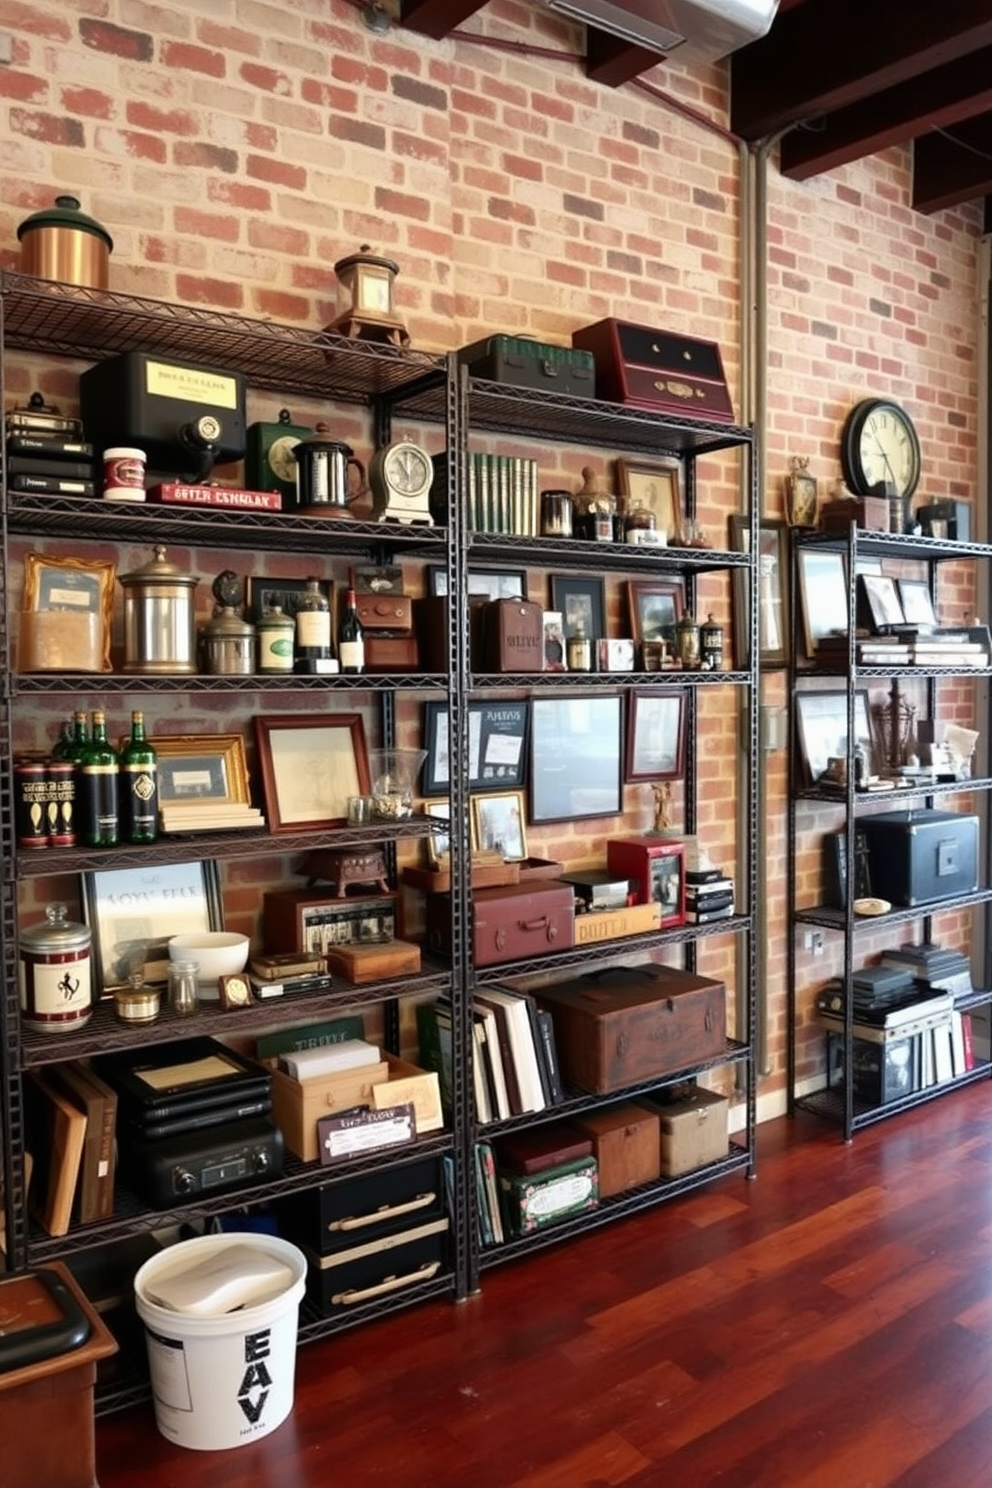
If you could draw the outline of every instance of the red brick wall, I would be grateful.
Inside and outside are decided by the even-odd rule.
[[[9,0],[0,23],[13,36],[13,64],[0,70],[0,263],[18,266],[17,224],[62,192],[73,192],[113,236],[112,289],[319,327],[341,310],[332,263],[366,242],[399,261],[398,307],[417,347],[444,350],[498,329],[567,342],[573,328],[610,314],[719,342],[740,418],[752,416],[741,396],[745,314],[741,302],[741,154],[727,134],[725,71],[661,66],[641,82],[610,90],[586,80],[576,56],[581,34],[537,7],[496,0],[462,28],[474,38],[435,42],[399,29],[373,36],[345,0],[292,0],[253,9],[250,24],[207,4],[128,6],[121,0]],[[838,440],[845,413],[857,399],[882,392],[906,404],[917,423],[925,456],[921,493],[976,499],[978,206],[925,218],[910,211],[910,155],[895,149],[799,186],[780,179],[771,156],[767,232],[767,425],[763,435],[765,510],[779,516],[790,456],[805,453],[825,495],[839,475]],[[771,755],[766,776],[768,963],[773,1089],[781,1087],[786,931],[785,755]],[[718,860],[732,850],[735,700],[727,698],[706,723],[704,825]],[[708,462],[699,493],[704,530],[719,543],[738,498],[736,461]],[[77,369],[16,358],[8,369],[8,405],[34,388],[71,406]],[[540,449],[542,483],[579,485],[584,463],[611,477],[604,453]],[[533,836],[532,849],[592,857],[615,823]],[[354,412],[334,413],[335,431],[366,455],[370,430]],[[628,827],[651,824],[649,789],[627,787]],[[974,600],[963,576],[946,590],[947,617],[957,618]],[[729,626],[729,595],[717,588],[704,599]],[[803,876],[818,873],[818,837],[800,859]],[[773,674],[765,682],[766,702],[784,701],[783,678]],[[826,968],[800,956],[800,972],[814,985]],[[278,400],[255,399],[251,416],[272,417]],[[619,628],[623,596],[612,587],[609,606]],[[954,711],[970,717],[970,693],[962,688]]]

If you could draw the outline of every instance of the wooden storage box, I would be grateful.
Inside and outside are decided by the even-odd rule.
[[[446,596],[427,596],[416,600],[414,610],[415,627],[423,670],[430,673],[446,673],[451,663],[448,629],[449,602]],[[469,647],[470,663],[474,670],[484,670],[483,639],[484,615],[488,602],[483,596],[469,596]]]
[[[726,1049],[726,997],[724,984],[679,968],[648,964],[631,968],[613,967],[602,972],[537,989],[536,999],[551,1012],[564,1084],[593,1093],[609,1093],[720,1057]]]
[[[370,637],[369,632],[386,632],[395,636],[407,636],[412,630],[412,600],[410,596],[399,594],[358,593],[355,598],[359,619],[364,629],[366,646]]]
[[[660,1124],[658,1114],[638,1103],[626,1103],[577,1117],[572,1124],[592,1139],[599,1172],[599,1193],[601,1198],[609,1197],[655,1180],[660,1176]]]
[[[853,521],[860,530],[885,532],[889,530],[889,504],[887,498],[880,496],[852,497],[825,502],[820,509],[821,525],[825,531],[846,532]]]
[[[473,959],[476,966],[497,964],[550,954],[574,946],[574,897],[570,886],[554,880],[538,880],[530,883],[474,890],[472,894]],[[434,952],[451,954],[451,916],[450,895],[434,894],[426,899],[426,927],[429,948]]]
[[[593,353],[600,398],[695,419],[733,422],[733,411],[718,344],[609,318],[572,332],[572,345]]]
[[[506,674],[540,672],[544,670],[544,634],[543,607],[535,601],[519,598],[490,600],[483,606],[484,665],[490,672]]]
[[[444,1123],[437,1072],[424,1070],[387,1052],[388,1075],[386,1079],[375,1084],[372,1091],[372,1105],[375,1111],[410,1102],[414,1107],[417,1135],[443,1129]]]
[[[622,909],[580,914],[575,917],[575,945],[583,946],[650,932],[661,927],[661,905],[657,903],[632,905]]]
[[[388,1079],[390,1065],[383,1059],[379,1063],[301,1083],[280,1069],[272,1070],[272,1094],[273,1116],[283,1135],[286,1148],[303,1161],[315,1161],[318,1157],[317,1123],[320,1118],[340,1113],[356,1105],[372,1105],[374,1086]]]
[[[364,642],[366,670],[380,672],[405,672],[419,670],[419,653],[417,641],[414,636],[394,636],[373,634],[366,636]]]
[[[729,1103],[727,1098],[709,1090],[695,1087],[670,1099],[650,1103],[651,1109],[657,1110],[660,1126],[660,1167],[662,1177],[675,1177],[726,1157],[728,1150],[728,1125]]]
[[[421,952],[419,946],[411,942],[393,940],[385,943],[358,944],[329,947],[325,954],[328,969],[350,983],[359,985],[406,975],[417,975],[421,968]]]

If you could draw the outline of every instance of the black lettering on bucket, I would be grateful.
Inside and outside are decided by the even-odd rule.
[[[246,1368],[237,1393],[238,1402],[245,1417],[252,1424],[258,1423],[264,1409],[272,1383],[272,1379],[265,1364],[260,1361],[270,1356],[270,1329],[246,1335],[244,1341]],[[261,1392],[252,1399],[252,1393],[256,1391]]]

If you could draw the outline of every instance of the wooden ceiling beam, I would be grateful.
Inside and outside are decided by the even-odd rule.
[[[585,69],[587,77],[608,87],[615,88],[648,71],[664,59],[664,54],[630,42],[592,27],[586,27],[586,60]]]
[[[992,111],[956,127],[953,136],[932,132],[917,139],[914,146],[912,205],[915,210],[928,214],[992,194]]]
[[[992,109],[992,46],[951,64],[827,115],[819,126],[793,130],[782,139],[779,164],[784,177],[801,181],[894,145],[905,143],[935,128],[948,127]]]
[[[739,50],[731,56],[731,129],[750,142],[766,138],[799,123],[853,104],[992,45],[992,13],[987,0],[940,0],[936,4],[910,5],[904,0],[873,0],[869,8],[863,0],[808,0],[780,13],[766,36]]]
[[[405,27],[438,40],[444,37],[483,8],[487,0],[401,0],[400,22]]]

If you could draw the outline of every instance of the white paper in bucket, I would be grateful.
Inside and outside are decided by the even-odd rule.
[[[270,1433],[286,1419],[293,1407],[298,1312],[305,1285],[307,1259],[298,1248],[278,1238],[249,1232],[206,1236],[173,1245],[146,1262],[134,1276],[136,1311],[144,1324],[156,1420],[160,1434],[178,1445],[199,1450],[221,1450],[241,1445]],[[160,1305],[154,1298],[177,1291],[195,1293],[197,1270],[202,1269],[207,1287],[212,1286],[227,1253],[236,1266],[250,1252],[256,1257],[258,1271],[271,1270],[273,1260],[286,1268],[287,1285],[261,1303],[223,1310],[223,1300],[215,1313],[180,1311]]]

